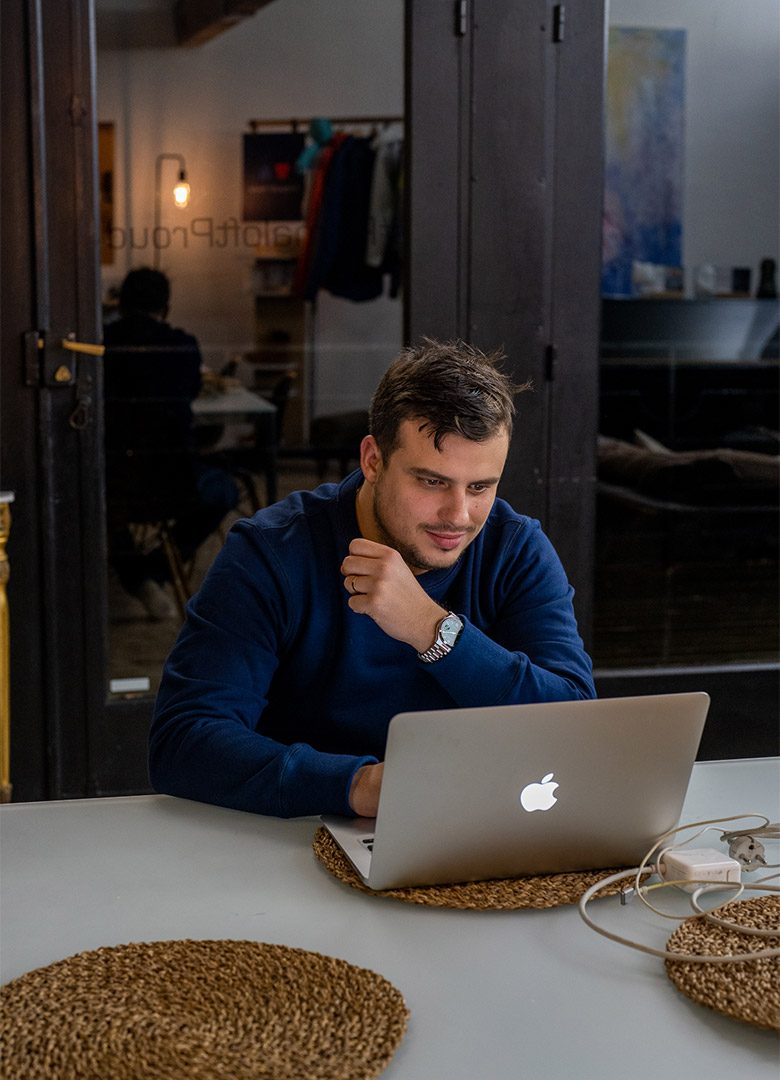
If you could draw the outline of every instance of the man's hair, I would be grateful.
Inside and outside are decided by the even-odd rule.
[[[438,451],[445,436],[453,433],[479,443],[505,430],[511,436],[515,409],[513,395],[531,387],[529,382],[516,387],[498,367],[506,358],[501,350],[486,354],[462,340],[444,343],[425,338],[419,345],[404,349],[384,374],[372,399],[369,414],[369,428],[385,460],[398,447],[400,424],[406,420],[420,420],[420,430],[428,430]]]
[[[168,278],[163,272],[146,267],[129,271],[122,284],[119,297],[120,310],[125,315],[135,312],[158,314],[167,311],[170,294],[170,286]]]

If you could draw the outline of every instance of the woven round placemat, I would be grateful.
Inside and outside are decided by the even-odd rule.
[[[728,963],[708,964],[666,960],[667,974],[680,991],[692,1000],[731,1017],[759,1027],[780,1030],[780,957]],[[699,918],[692,918],[681,924],[670,937],[667,948],[671,951],[682,951],[696,955],[742,953],[780,946],[780,934],[767,938],[726,929]],[[742,925],[771,930],[780,927],[780,897],[767,895],[752,899],[730,902],[718,916]]]
[[[383,890],[372,890],[365,885],[331,835],[324,827],[319,827],[314,836],[313,849],[318,860],[333,876],[343,883],[374,896],[390,898],[413,904],[473,910],[514,910],[528,908],[545,909],[578,902],[584,891],[609,873],[604,870],[541,875],[507,879],[493,879],[476,882]],[[600,896],[619,891],[620,883],[604,888]]]
[[[385,978],[341,960],[299,949],[248,941],[203,941],[181,940],[131,944],[85,952],[21,976],[0,991],[0,1056],[2,1075],[17,1080],[196,1080],[272,1078],[276,1080],[353,1080],[377,1077],[388,1064],[405,1031],[409,1015],[401,995]]]

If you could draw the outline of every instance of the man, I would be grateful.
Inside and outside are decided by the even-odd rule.
[[[286,816],[327,813],[376,815],[387,726],[398,711],[594,697],[590,663],[577,632],[569,585],[553,548],[536,523],[516,513],[495,494],[508,452],[514,410],[511,386],[492,358],[469,346],[427,341],[402,353],[385,374],[372,400],[368,434],[361,443],[360,469],[341,482],[294,494],[235,526],[196,598],[164,671],[150,738],[150,773],[159,791],[257,812]]]
[[[206,467],[196,454],[191,403],[201,388],[201,357],[196,338],[166,322],[171,288],[165,273],[147,267],[129,271],[120,289],[120,319],[104,327],[107,489],[110,556],[123,588],[142,603],[151,619],[174,618],[177,609],[162,587],[168,578],[168,565],[159,548],[147,553],[137,550],[127,522],[175,519],[173,536],[185,561],[191,558],[202,542],[216,530],[226,513],[237,505],[239,495],[233,479],[220,469]]]

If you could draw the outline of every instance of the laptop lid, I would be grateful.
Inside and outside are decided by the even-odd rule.
[[[405,713],[395,716],[390,723],[377,819],[322,818],[368,886],[376,889],[635,865],[659,836],[677,824],[710,702],[706,692]]]

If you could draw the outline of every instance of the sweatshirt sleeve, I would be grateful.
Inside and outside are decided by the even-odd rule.
[[[495,570],[496,611],[484,631],[467,618],[457,644],[449,654],[433,664],[424,665],[461,707],[528,703],[596,697],[591,661],[578,632],[573,606],[573,590],[553,546],[536,521],[528,519],[516,526],[515,541],[507,546],[506,562]]]
[[[164,668],[149,738],[149,768],[152,785],[159,792],[254,812],[285,817],[324,813],[351,814],[347,795],[356,769],[377,759],[321,752],[304,743],[285,744],[264,735],[258,728],[280,652],[289,636],[292,617],[286,597],[292,595],[281,568],[245,522],[233,528],[198,594],[189,603],[185,624]]]

